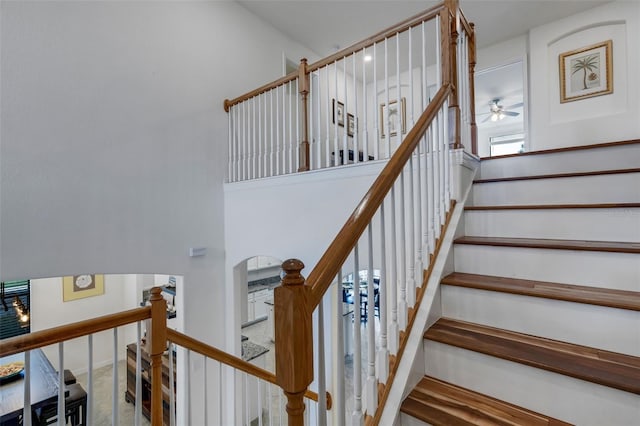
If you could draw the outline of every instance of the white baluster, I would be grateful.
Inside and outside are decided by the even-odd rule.
[[[318,306],[318,327],[317,325],[318,334],[317,351],[318,349],[317,362],[317,387],[319,402],[317,415],[319,424],[323,425],[327,423],[326,414],[326,391],[325,350],[324,337],[325,335],[324,320],[323,300],[321,300]]]
[[[346,128],[347,115],[347,111],[349,106],[349,101],[347,83],[347,62],[346,58],[341,59],[342,67],[342,75],[344,99],[344,105],[343,116],[344,126],[342,130],[342,138],[343,160],[344,165],[348,164],[349,160],[348,151],[348,140]]]
[[[367,282],[367,324],[368,338],[367,347],[368,351],[367,356],[368,362],[366,392],[366,411],[370,414],[375,413],[378,403],[378,383],[375,373],[375,295],[373,271],[373,231],[370,223],[367,230],[368,238],[368,259]]]
[[[293,108],[294,100],[298,101],[297,100],[297,96],[294,92],[294,85],[293,81],[288,83],[289,85],[289,91],[290,95],[288,100],[289,106],[289,151],[289,164],[288,173],[293,173],[296,171],[295,166],[295,156],[294,158],[295,150],[296,140],[294,136],[293,129]],[[293,93],[293,96],[290,94]]]
[[[361,370],[362,366],[361,331],[361,317],[360,310],[361,302],[359,281],[359,266],[358,243],[355,244],[354,251],[353,290],[354,312],[354,320],[353,324],[354,330],[354,343],[353,366],[354,372],[353,381],[354,403],[352,418],[352,426],[363,426],[362,397],[362,385]]]
[[[362,94],[363,98],[362,105],[362,129],[363,161],[369,161],[370,150],[368,132],[369,134],[368,125],[367,92],[367,84],[366,63],[364,58],[366,57],[366,49],[363,47],[362,54]],[[360,134],[359,127],[361,119],[358,114],[358,109],[356,105],[355,120],[355,128],[356,134]]]
[[[334,166],[339,166],[340,162],[339,148],[338,123],[337,111],[339,99],[338,96],[338,64],[336,60],[334,63],[334,88],[335,104],[332,105],[333,109],[334,125],[334,154],[333,158],[334,162]]]
[[[258,115],[256,111],[256,103],[259,98],[255,97],[251,99],[252,103],[252,116],[251,127],[252,141],[251,156],[252,160],[251,171],[251,179],[255,179],[260,177],[260,164],[261,146],[258,135],[261,135],[260,130],[261,130],[257,120]]]
[[[23,419],[22,424],[32,424],[31,399],[31,350],[24,351],[24,366],[23,389]],[[63,370],[59,370],[59,378],[64,377]]]
[[[379,114],[377,113],[378,103],[378,92],[377,69],[377,45],[378,44],[374,43],[373,48],[373,57],[372,61],[373,73],[373,85],[374,83],[372,98],[373,98],[372,109],[373,107],[374,125],[374,135],[373,140],[375,143],[373,148],[374,152],[374,159],[380,159],[380,131]]]
[[[93,384],[93,335],[91,334],[87,336],[88,338],[88,361],[87,384],[87,420],[88,424],[93,424],[93,411],[94,413],[93,404],[94,399]]]
[[[334,340],[335,350],[335,364],[334,381],[335,397],[333,400],[333,406],[332,411],[334,411],[333,421],[336,426],[344,426],[345,422],[345,366],[344,323],[345,319],[343,295],[343,277],[341,268],[338,274],[334,294],[335,300],[334,309],[337,314],[334,318],[336,319],[333,329],[336,330],[336,336]]]
[[[398,289],[398,275],[397,271],[398,267],[397,254],[396,209],[395,192],[395,183],[391,189],[390,209],[391,213],[390,234],[391,245],[390,260],[391,274],[388,287],[390,297],[391,313],[391,324],[389,328],[389,335],[388,340],[390,354],[397,354],[399,347],[399,330],[402,329],[402,317],[399,312],[399,304],[397,299]]]
[[[246,174],[247,166],[247,147],[248,143],[247,138],[247,128],[248,124],[247,115],[247,101],[241,103],[242,107],[242,140],[241,173],[241,180],[247,179],[247,172]]]
[[[384,158],[389,159],[391,156],[390,116],[388,113],[390,109],[389,82],[389,72],[388,68],[389,64],[388,49],[388,38],[385,38],[384,44],[385,68],[385,81],[384,85],[385,95],[385,105],[387,109],[387,120],[381,124],[383,127],[386,139],[386,155]]]
[[[209,424],[208,418],[209,408],[209,400],[208,393],[209,395],[208,386],[209,380],[207,370],[208,359],[206,355],[202,355],[203,357],[203,375],[202,375],[204,383],[203,384],[203,391],[204,413],[204,424],[207,425]]]
[[[142,404],[142,387],[141,368],[142,364],[141,355],[141,340],[142,338],[141,323],[139,320],[137,323],[136,358],[136,368],[135,372],[136,378],[135,385],[135,399],[136,403],[134,408],[135,420],[135,425],[138,426],[141,424]]]
[[[416,229],[415,224],[416,210],[414,196],[414,161],[415,153],[412,154],[408,162],[408,174],[409,178],[408,193],[408,215],[407,238],[405,246],[408,244],[409,251],[406,259],[406,263],[408,271],[407,286],[407,304],[409,308],[415,306],[416,300],[415,241],[415,235]],[[408,40],[409,48],[408,52],[409,70],[409,128],[413,128],[414,124],[413,79],[412,52],[412,31],[408,30]]]
[[[170,422],[170,426],[176,426],[175,400],[175,383],[174,379],[175,375],[174,366],[174,344],[170,342],[169,347],[169,390]],[[222,404],[220,404],[219,414],[220,416],[220,421],[221,423],[222,409]],[[218,381],[221,383],[221,380]]]
[[[191,395],[191,379],[190,381],[191,373],[191,364],[190,360],[191,352],[189,349],[186,349],[182,352],[185,352],[185,362],[187,370],[185,376],[185,398],[187,402],[187,424],[191,425],[191,414],[192,410]],[[236,383],[235,380],[235,375],[234,378],[234,383]]]
[[[356,72],[356,51],[351,55],[352,63],[352,84],[354,91],[354,99],[353,103],[354,117],[354,121],[358,114],[358,103]],[[354,133],[352,138],[354,163],[358,164],[359,160],[358,134],[356,126],[354,126]],[[349,115],[348,110],[345,105],[345,132],[348,138]]]
[[[111,392],[111,413],[112,411],[111,423],[115,426],[120,424],[119,414],[120,416],[120,410],[118,410],[118,338],[118,329],[117,327],[113,329],[113,384]],[[60,410],[60,405],[58,405],[58,413],[64,413],[64,409]],[[61,367],[60,371],[64,371]],[[141,404],[143,399],[140,399]],[[60,416],[57,417],[60,419]],[[64,397],[62,400],[64,401]]]
[[[400,185],[399,190],[400,194],[399,213],[400,218],[399,223],[399,260],[399,267],[398,265],[400,291],[399,312],[398,311],[399,321],[399,326],[401,330],[405,330],[407,323],[408,296],[407,295],[407,268],[406,245],[407,238],[406,223],[405,198],[405,171],[404,167],[400,174]]]
[[[234,135],[232,131],[232,119],[233,109],[234,108],[230,109],[227,117],[228,125],[228,181],[233,182],[233,141]]]
[[[385,223],[384,200],[380,207],[379,217],[380,219],[380,256],[381,262],[380,266],[379,291],[380,332],[380,346],[377,355],[376,365],[377,369],[377,376],[379,381],[385,383],[387,380],[389,372],[389,352],[387,346],[387,330],[388,326],[387,321],[387,281],[386,236]]]
[[[330,91],[329,73],[329,64],[322,69],[325,77],[325,83],[326,91],[325,96],[326,112],[325,127],[326,125],[325,136],[325,167],[331,167],[331,121],[328,117],[332,117],[332,107]]]
[[[274,92],[276,92],[277,88],[269,90],[270,96],[270,105],[269,123],[271,130],[271,134],[270,145],[265,149],[268,153],[268,158],[265,158],[265,162],[268,162],[268,169],[265,164],[265,169],[269,170],[264,174],[269,177],[277,175],[275,168],[274,161],[276,140],[279,139],[279,128],[276,124],[274,120],[274,108],[276,113],[276,120],[278,115],[279,109],[279,104],[276,97],[275,108],[273,102]],[[274,127],[276,135],[274,139]]]
[[[64,425],[66,420],[64,415],[60,415],[60,413],[65,413],[65,395],[64,372],[64,343],[59,341],[58,346],[58,388],[57,411],[58,415],[57,418],[57,422],[58,426]],[[116,415],[114,412],[114,420]],[[114,329],[115,332],[118,329]],[[113,423],[114,425],[117,423]]]
[[[296,96],[296,100],[295,104],[296,108],[296,115],[295,113],[296,121],[296,133],[298,140],[295,144],[294,168],[294,172],[300,168],[300,144],[299,142],[301,133],[300,130],[300,101],[298,100],[299,88],[299,79],[296,79],[295,89]]]

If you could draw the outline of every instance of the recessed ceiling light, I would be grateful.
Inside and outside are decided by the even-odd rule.
[[[364,61],[367,62],[373,61],[372,60],[372,56],[370,55],[365,55],[364,57]]]

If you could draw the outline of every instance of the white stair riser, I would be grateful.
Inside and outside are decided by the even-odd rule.
[[[472,201],[473,205],[520,205],[585,203],[623,203],[640,202],[640,173],[621,173],[623,174],[600,175],[576,177],[523,180],[474,184]]]
[[[480,175],[482,179],[532,175],[578,172],[593,170],[612,170],[637,168],[640,163],[640,143],[631,145],[556,153],[512,157],[482,161]]]
[[[583,240],[633,242],[640,241],[640,208],[595,208],[589,209],[510,210],[477,210],[465,212],[465,235],[478,236],[528,238],[567,239]]]
[[[640,312],[592,305],[475,289],[444,285],[442,289],[443,316],[447,317],[552,339],[636,356],[640,356]]]
[[[597,252],[566,250],[537,249],[514,247],[499,247],[475,245],[455,244],[454,248],[455,260],[455,271],[469,273],[572,284],[635,291],[640,291],[640,254]]]
[[[425,340],[425,361],[427,374],[472,390],[581,426],[627,426],[637,424],[640,414],[640,396],[562,375],[439,343]]]

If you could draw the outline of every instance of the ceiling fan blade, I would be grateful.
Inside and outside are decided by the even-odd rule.
[[[502,114],[509,116],[517,116],[521,113],[509,111],[503,111]]]
[[[524,103],[522,102],[521,102],[509,106],[503,109],[511,110],[509,109],[511,109],[523,107]]]

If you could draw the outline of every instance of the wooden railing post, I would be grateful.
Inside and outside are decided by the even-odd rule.
[[[470,106],[471,130],[471,144],[472,153],[477,155],[478,151],[477,144],[477,126],[475,116],[475,86],[474,81],[475,81],[476,51],[476,44],[475,23],[469,23],[472,30],[472,32],[469,36],[468,50],[469,60],[469,82],[470,100],[469,98]]]
[[[158,286],[151,289],[151,295],[150,299],[151,305],[151,333],[147,332],[147,346],[151,361],[151,422],[152,426],[161,426],[163,422],[162,381],[162,356],[166,348],[167,337],[166,318],[166,302],[161,295],[161,290]]]
[[[450,127],[453,131],[453,148],[463,148],[460,136],[461,118],[459,102],[459,87],[457,65],[457,48],[459,32],[459,0],[446,0],[444,1],[448,19],[443,24],[446,29],[446,24],[449,23],[448,41],[449,39],[448,54],[448,69],[443,65],[443,73],[448,72],[449,81],[452,85],[452,91],[449,98],[449,119],[453,121],[453,127],[450,122]]]
[[[275,330],[276,376],[277,383],[283,390],[288,400],[287,404],[288,426],[302,426],[304,422],[304,405],[303,396],[313,378],[313,359],[311,311],[309,298],[310,288],[305,285],[305,280],[300,272],[305,266],[300,260],[290,259],[283,262],[282,267],[286,274],[282,280],[281,285],[274,289]]]
[[[309,136],[309,130],[308,125],[309,121],[308,100],[308,95],[310,91],[310,82],[308,68],[307,59],[303,58],[300,63],[298,76],[300,97],[302,114],[302,131],[299,155],[299,166],[298,171],[306,171],[310,170],[310,159]]]

